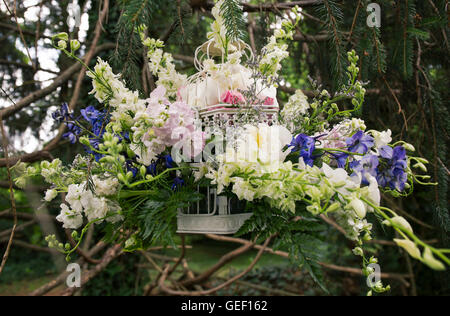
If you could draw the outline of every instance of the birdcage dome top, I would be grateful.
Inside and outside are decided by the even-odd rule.
[[[267,86],[262,79],[257,77],[251,67],[255,63],[255,59],[252,49],[248,44],[241,40],[237,40],[227,45],[225,49],[216,43],[216,39],[212,38],[200,46],[196,49],[194,61],[197,73],[188,78],[187,84],[179,89],[179,97],[195,108],[202,110],[220,105],[227,107],[231,106],[240,107],[261,107],[278,108],[278,103],[276,97],[277,90],[273,85]]]

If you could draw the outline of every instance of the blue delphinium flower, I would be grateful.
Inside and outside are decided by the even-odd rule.
[[[313,155],[314,149],[315,151],[315,145],[316,139],[312,137],[308,136],[304,134],[299,134],[298,136],[294,138],[289,146],[294,148],[290,151],[293,153],[298,151],[300,155],[303,159],[306,165],[313,166],[314,161],[315,157]]]
[[[86,108],[81,110],[81,113],[84,119],[90,123],[91,125],[95,125],[96,122],[103,117],[103,113],[97,110],[96,110],[94,106],[89,106]]]
[[[59,123],[67,122],[72,120],[73,118],[68,106],[67,103],[63,103],[60,108],[56,111],[52,113],[52,118]]]
[[[99,146],[102,141],[103,136],[105,132],[105,128],[109,121],[104,111],[100,111],[96,109],[92,105],[86,108],[81,110],[81,116],[91,125],[89,140],[92,147],[97,150],[99,149]],[[86,147],[85,149],[87,153],[95,155],[94,156],[97,162],[104,156],[98,153],[97,152]]]
[[[364,132],[360,130],[356,134],[349,138],[347,138],[346,142],[348,149],[348,151],[355,153],[362,154],[366,154],[374,145],[374,141],[373,137],[370,136],[365,134]]]
[[[78,138],[81,133],[81,128],[73,123],[67,123],[68,131],[62,135],[64,136],[62,137],[69,139],[70,143],[74,144],[77,142]]]
[[[170,156],[172,155],[166,155],[163,157],[165,161],[165,164],[166,168],[170,169],[174,167],[174,162],[172,157]]]
[[[379,161],[378,157],[379,156],[367,154],[369,155],[366,155],[359,161],[356,160],[350,163],[350,167],[353,171],[361,173],[362,177],[362,184],[367,185],[369,185],[369,181],[367,179],[367,175],[370,175],[374,177],[377,177],[377,167],[378,169]]]
[[[403,146],[399,146],[392,148],[389,146],[384,146],[379,149],[380,157],[382,157],[381,163],[378,168],[378,173],[377,178],[378,184],[382,187],[388,187],[392,189],[396,189],[399,191],[403,191],[405,187],[407,180],[407,175],[406,171],[407,165],[406,151]]]
[[[347,160],[349,156],[349,154],[344,153],[341,153],[337,154],[332,154],[336,160],[337,164],[338,164],[338,168],[345,168],[347,163]]]
[[[175,190],[180,188],[185,184],[184,180],[179,177],[176,177],[174,180],[171,188],[173,189],[171,190]]]
[[[169,169],[174,168],[174,162],[171,156],[172,155],[159,155],[157,160],[155,161],[147,167],[147,173],[153,176],[156,176],[157,174],[157,169],[158,165],[164,165],[165,168]]]
[[[134,166],[133,161],[129,160],[127,160],[125,164],[126,164],[127,173],[131,171],[133,175],[133,179],[134,178],[136,177],[138,173],[138,169]]]

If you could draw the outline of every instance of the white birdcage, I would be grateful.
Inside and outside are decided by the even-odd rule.
[[[188,79],[188,84],[181,93],[182,98],[190,105],[197,108],[204,130],[224,130],[236,127],[238,118],[244,113],[254,111],[258,113],[256,119],[253,123],[259,123],[264,122],[270,124],[276,123],[278,116],[278,104],[276,100],[276,88],[265,89],[272,94],[273,104],[245,104],[225,103],[223,96],[230,91],[245,90],[247,82],[251,84],[253,79],[249,78],[247,68],[237,63],[231,73],[220,73],[225,61],[224,53],[214,46],[214,41],[210,40],[197,49],[195,55],[195,67],[199,71]],[[252,214],[244,212],[245,202],[239,201],[238,197],[229,197],[217,194],[216,188],[211,187],[197,189],[201,194],[205,195],[205,199],[188,208],[179,210],[178,219],[178,232],[203,234],[207,233],[222,234],[234,234]],[[252,62],[254,58],[251,48],[243,41],[233,42],[234,52],[238,51],[248,62]],[[214,58],[221,58],[221,63],[216,65],[216,73],[212,74],[203,63]],[[270,97],[262,94],[261,101],[265,97]]]

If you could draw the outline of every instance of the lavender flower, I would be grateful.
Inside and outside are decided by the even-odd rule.
[[[371,136],[364,134],[364,132],[360,130],[354,135],[346,140],[346,143],[348,147],[348,151],[360,154],[366,154],[374,145],[374,140]]]
[[[407,165],[406,151],[404,147],[400,146],[393,148],[389,146],[384,146],[379,149],[380,155],[383,159],[381,161],[378,171],[377,180],[379,185],[383,187],[388,187],[392,189],[396,189],[399,191],[403,191],[405,187],[407,180],[407,175],[406,171]]]
[[[315,149],[315,142],[316,142],[315,138],[308,136],[304,134],[300,134],[292,140],[291,144],[288,146],[293,148],[291,152],[293,153],[295,152],[299,152],[305,163],[306,164],[310,166],[313,166],[314,161],[315,157],[313,157],[313,153]]]
[[[69,131],[65,133],[64,132],[63,137],[69,139],[70,143],[75,144],[78,140],[78,138],[81,133],[81,128],[73,123],[67,123],[68,130]]]
[[[60,109],[52,113],[52,118],[59,123],[61,123],[69,121],[73,119],[72,115],[69,110],[67,103],[63,103],[60,108]]]
[[[350,167],[354,170],[353,171],[361,173],[362,177],[362,184],[367,185],[369,185],[369,181],[367,179],[367,175],[374,176],[372,177],[377,177],[377,168],[379,164],[378,156],[374,155],[367,155],[363,157],[361,161],[357,161],[355,160],[354,162],[350,163]]]

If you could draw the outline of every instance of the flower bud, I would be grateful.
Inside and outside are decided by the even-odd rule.
[[[353,252],[356,256],[363,256],[364,253],[362,248],[361,247],[357,247],[352,250]]]
[[[55,38],[65,41],[68,41],[69,38],[67,33],[66,32],[62,32],[60,33],[56,35],[55,34]]]
[[[412,257],[416,259],[421,260],[421,253],[419,249],[414,242],[411,241],[406,239],[402,240],[403,239],[394,239],[394,241],[398,246],[402,248]]]
[[[445,271],[447,269],[446,268],[443,263],[438,260],[435,259],[429,247],[425,248],[423,255],[423,262],[429,266],[431,268],[435,270],[441,271]]]
[[[404,218],[400,216],[396,216],[396,217],[391,218],[391,221],[387,220],[383,221],[383,224],[387,226],[391,226],[392,222],[393,223],[403,229],[412,233],[413,233],[413,230],[411,226],[408,221]]]
[[[366,214],[366,208],[364,204],[361,200],[357,199],[353,199],[350,203],[349,205],[354,211],[359,218],[365,218]]]
[[[71,40],[70,43],[70,47],[72,52],[73,52],[77,51],[80,47],[81,45],[79,41],[77,40]]]
[[[61,40],[59,41],[58,42],[58,48],[62,50],[67,48],[67,42],[62,40]]]

